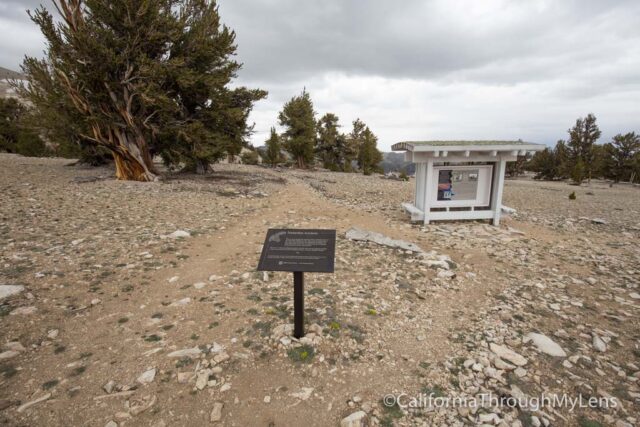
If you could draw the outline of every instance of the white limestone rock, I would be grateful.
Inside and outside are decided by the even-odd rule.
[[[177,230],[172,233],[166,236],[166,237],[174,239],[191,237],[191,235],[189,232],[182,230]]]
[[[137,378],[137,382],[141,384],[150,384],[154,379],[156,374],[156,370],[155,368],[147,370],[143,373]]]
[[[195,356],[200,355],[202,351],[197,347],[192,347],[194,348],[190,348],[174,351],[168,354],[167,357],[172,358],[179,358],[191,356]]]
[[[0,300],[1,300],[10,296],[18,294],[24,291],[24,286],[20,285],[0,285]]]
[[[527,342],[532,341],[533,343],[540,352],[556,357],[565,357],[567,356],[566,352],[562,348],[562,347],[545,335],[533,332],[526,335],[524,341]]]
[[[504,360],[512,363],[517,366],[523,366],[527,364],[527,359],[523,356],[508,348],[491,342],[490,346],[490,350],[499,357]]]
[[[340,427],[366,427],[368,424],[368,419],[367,415],[364,411],[360,410],[360,411],[355,412],[346,417],[342,419],[340,423]]]
[[[224,406],[224,402],[215,402],[212,410],[210,414],[210,421],[213,422],[219,422],[222,418],[222,410]]]
[[[376,232],[364,230],[354,227],[353,227],[346,232],[346,238],[350,240],[359,241],[367,241],[394,248],[406,250],[418,253],[424,253],[424,251],[418,246],[416,244],[400,240],[393,239]]]
[[[600,352],[606,352],[607,348],[607,346],[605,342],[597,335],[593,333],[593,338],[592,342],[594,349]]]

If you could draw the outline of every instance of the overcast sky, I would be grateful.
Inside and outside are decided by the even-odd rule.
[[[640,1],[564,0],[507,1],[491,0],[411,0],[395,1],[330,0],[316,1],[286,0],[219,0],[222,20],[237,32],[238,59],[245,64],[236,83],[269,91],[269,98],[257,104],[250,120],[256,123],[253,145],[262,145],[284,102],[307,87],[319,117],[326,112],[337,113],[346,132],[355,118],[361,118],[379,137],[379,147],[387,151],[397,141],[436,139],[516,139],[549,144],[566,137],[566,131],[578,117],[591,112],[596,115],[606,143],[615,133],[640,130]],[[43,39],[24,11],[41,3],[49,7],[49,0],[0,0],[0,66],[17,70],[24,55],[42,56]]]

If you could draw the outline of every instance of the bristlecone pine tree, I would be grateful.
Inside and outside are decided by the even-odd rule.
[[[347,142],[346,136],[339,132],[339,119],[334,113],[326,113],[318,122],[317,127],[318,135],[316,147],[316,151],[322,160],[325,168],[335,171],[344,171],[348,170],[346,165],[353,156],[353,154]]]
[[[265,152],[264,157],[265,162],[273,167],[277,165],[281,161],[280,144],[279,137],[274,127],[272,127],[270,133],[269,139],[265,141],[266,148]]]
[[[16,87],[21,98],[29,101],[30,108],[25,118],[29,125],[47,140],[56,156],[71,158],[79,158],[81,163],[96,165],[107,163],[112,156],[108,151],[79,136],[90,131],[81,114],[68,96],[61,80],[56,78],[53,69],[47,61],[34,58],[26,58],[22,67],[30,82],[27,86],[21,82]]]
[[[382,154],[377,148],[377,138],[370,129],[360,119],[356,119],[353,123],[353,129],[349,137],[351,143],[357,153],[357,161],[359,169],[366,175],[380,171],[379,165],[383,158]]]
[[[589,114],[584,118],[577,118],[575,126],[568,131],[570,136],[568,143],[569,152],[571,157],[572,166],[571,177],[579,184],[586,177],[590,183],[594,169],[594,161],[595,159],[593,146],[600,136],[601,132],[596,123],[596,118],[593,114]]]
[[[231,90],[226,88],[242,65],[230,59],[236,52],[235,33],[221,23],[217,5],[205,0],[191,0],[183,3],[177,14],[179,31],[170,50],[167,71],[166,89],[177,102],[177,125],[164,128],[159,136],[159,151],[166,163],[173,165],[185,163],[185,169],[193,172],[204,173],[208,171],[211,163],[216,162],[226,155],[238,156],[253,128],[247,125],[247,119],[254,102],[265,97],[267,93],[261,90],[252,90],[242,87]]]
[[[293,156],[296,161],[299,168],[304,168],[313,164],[316,133],[316,129],[315,114],[309,93],[304,90],[301,95],[293,98],[284,105],[283,109],[279,114],[279,121],[280,125],[285,127],[285,131],[282,135],[284,148]]]
[[[81,121],[78,125],[78,137],[109,150],[114,157],[117,179],[147,181],[154,180],[157,174],[152,161],[152,154],[161,154],[168,163],[184,162],[196,169],[204,170],[225,151],[239,152],[246,136],[251,130],[246,124],[246,118],[254,101],[265,96],[266,92],[242,88],[234,90],[225,88],[241,65],[228,59],[235,52],[234,33],[220,24],[216,3],[204,0],[53,0],[61,21],[57,24],[50,13],[41,7],[30,16],[41,29],[47,42],[47,58],[42,61],[26,58],[23,68],[29,82],[22,90],[27,94],[52,90],[47,78],[54,81],[72,103]]]
[[[624,180],[628,180],[633,182],[633,176],[640,159],[640,135],[636,135],[634,131],[626,134],[618,134],[614,136],[611,143],[605,144],[607,174],[613,178],[617,182]]]

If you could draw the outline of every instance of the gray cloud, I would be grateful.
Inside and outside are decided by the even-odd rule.
[[[319,113],[338,112],[344,127],[359,116],[379,135],[383,149],[399,139],[442,138],[519,138],[549,143],[563,137],[575,118],[593,111],[598,116],[604,139],[623,131],[640,130],[637,103],[640,92],[640,1],[571,0],[536,0],[520,2],[501,0],[404,0],[400,2],[348,0],[305,1],[293,0],[219,0],[222,20],[237,32],[238,59],[245,64],[237,83],[260,87],[271,92],[268,99],[257,104],[251,119],[256,122],[255,144],[261,144],[284,102],[307,86]],[[38,7],[40,0],[3,0],[0,6],[0,66],[16,69],[24,54],[41,56],[44,41],[23,10]],[[49,8],[49,0],[42,1]]]
[[[326,71],[338,71],[360,75],[374,75],[425,79],[449,76],[459,79],[473,78],[483,69],[490,70],[480,78],[500,82],[526,81],[562,71],[572,65],[589,65],[590,60],[598,61],[624,55],[626,49],[638,41],[637,18],[640,14],[640,3],[588,1],[560,2],[475,2],[406,0],[401,2],[344,0],[308,3],[292,0],[273,1],[223,0],[221,6],[223,17],[238,33],[240,58],[245,62],[244,79],[256,80],[300,79]],[[511,61],[512,66],[495,71],[492,67]],[[529,61],[536,62],[545,69],[530,69]]]

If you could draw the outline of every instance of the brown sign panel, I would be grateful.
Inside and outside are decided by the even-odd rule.
[[[257,270],[262,271],[316,272],[327,273],[334,273],[334,266],[336,231],[320,229],[269,229],[265,241]]]

